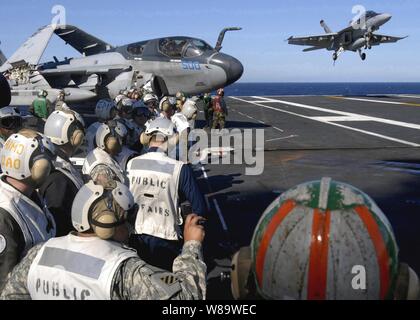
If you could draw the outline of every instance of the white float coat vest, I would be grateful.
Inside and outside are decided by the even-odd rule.
[[[33,201],[14,188],[3,180],[5,176],[3,174],[0,178],[0,207],[9,213],[18,224],[24,237],[25,246],[21,256],[22,257],[26,255],[27,251],[37,244],[45,241],[55,236],[56,230],[55,220],[47,208],[46,204],[44,204],[42,209]]]
[[[120,166],[117,161],[112,158],[108,153],[98,147],[97,147],[88,154],[84,162],[82,169],[82,174],[91,176],[93,169],[99,165],[104,165],[110,168],[120,181],[121,183],[125,183],[126,180],[124,174],[124,170]]]
[[[129,161],[127,168],[130,189],[139,208],[135,224],[135,229],[137,234],[146,234],[169,240],[179,240],[181,236],[180,226],[183,222],[179,206],[178,191],[179,179],[181,170],[183,163],[170,158],[161,152],[150,152]]]
[[[127,167],[128,162],[130,159],[130,157],[132,157],[135,155],[139,155],[138,153],[130,149],[123,145],[122,150],[116,157],[116,159],[122,169],[125,170]]]
[[[111,300],[111,295],[114,275],[121,263],[129,258],[138,257],[135,251],[123,247],[119,243],[94,237],[82,237],[72,234],[62,237],[52,239],[45,243],[36,256],[29,270],[27,282],[30,295],[33,300]]]
[[[86,136],[87,152],[89,152],[95,149],[95,145],[96,133],[99,127],[102,123],[98,122],[95,122],[88,127],[86,131]]]
[[[71,163],[64,159],[58,156],[57,157],[54,163],[54,165],[56,170],[61,172],[73,182],[77,189],[80,189],[84,184],[83,178],[82,177],[80,173]]]

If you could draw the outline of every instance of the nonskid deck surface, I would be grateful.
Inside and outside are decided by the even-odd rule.
[[[226,127],[232,129],[264,129],[264,169],[262,174],[254,176],[244,174],[248,164],[199,164],[194,167],[200,186],[205,193],[211,214],[207,225],[205,251],[210,272],[209,280],[209,298],[230,298],[228,281],[220,282],[217,278],[221,271],[229,271],[230,256],[235,248],[249,244],[255,226],[266,207],[282,192],[300,183],[326,177],[351,184],[366,192],[376,201],[392,224],[400,251],[400,259],[407,263],[420,273],[420,255],[417,250],[420,246],[420,234],[417,229],[420,224],[420,95],[377,95],[358,97],[328,96],[310,96],[230,97],[226,99],[229,110]],[[204,117],[201,111],[196,127],[204,127]],[[229,154],[233,157],[236,152],[245,152],[239,148]],[[244,146],[255,152],[255,146]],[[93,117],[85,117],[89,121],[93,121]],[[212,160],[218,160],[216,155]]]

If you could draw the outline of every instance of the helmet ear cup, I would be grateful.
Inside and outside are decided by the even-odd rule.
[[[118,138],[111,135],[109,135],[109,136],[105,138],[105,150],[109,153],[113,155],[115,155],[121,152],[121,146],[120,142]]]
[[[249,293],[248,284],[248,279],[250,278],[250,274],[252,262],[251,253],[251,247],[243,247],[232,257],[231,285],[231,289],[233,297],[237,300],[247,298]]]
[[[143,131],[140,136],[140,143],[143,145],[148,145],[150,143],[151,137],[152,136],[145,134]]]
[[[76,130],[75,130],[70,138],[70,142],[72,146],[76,148],[80,147],[82,144],[84,140],[85,135],[83,131],[83,130],[78,129]]]
[[[118,222],[115,216],[115,213],[111,211],[104,211],[100,213],[92,220],[91,226],[92,225],[93,230],[98,237],[105,240],[108,239],[112,238],[115,233],[115,228],[114,224]],[[106,227],[106,225],[110,225],[110,227]]]
[[[43,158],[36,160],[33,164],[31,170],[31,178],[34,182],[38,183],[42,183],[47,177],[50,173],[52,168],[51,169],[51,165],[50,161],[44,158]]]

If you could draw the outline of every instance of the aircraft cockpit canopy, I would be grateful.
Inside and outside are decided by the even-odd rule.
[[[374,17],[378,15],[379,14],[373,11],[366,11],[365,17],[368,19]]]
[[[163,54],[171,58],[177,59],[186,58],[190,58],[200,56],[206,51],[211,50],[215,50],[205,42],[199,39],[190,38],[182,37],[174,37],[172,38],[165,38],[159,40],[159,51]]]

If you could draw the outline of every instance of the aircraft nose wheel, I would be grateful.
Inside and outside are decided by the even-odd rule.
[[[361,57],[362,61],[366,60],[366,53],[362,53],[360,57]]]
[[[338,57],[337,53],[333,53],[333,57],[332,55],[334,61],[336,61]]]

